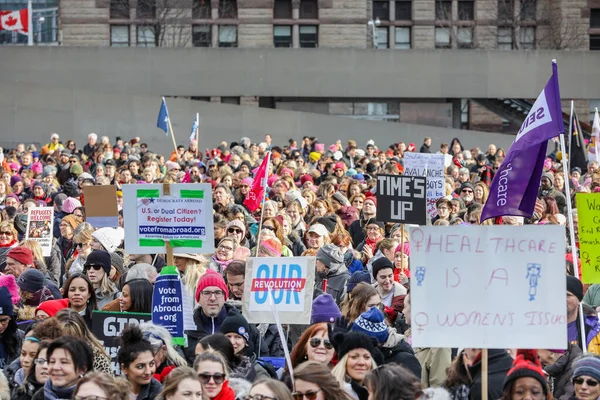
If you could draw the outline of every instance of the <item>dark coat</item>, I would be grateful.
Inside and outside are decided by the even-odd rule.
[[[488,349],[488,399],[499,399],[503,397],[503,389],[505,377],[512,366],[513,360],[511,356],[503,349]],[[481,366],[481,356],[478,356],[473,364],[469,369],[472,380],[469,397],[470,400],[481,400],[482,379]]]
[[[544,368],[544,370],[548,373],[553,395],[556,400],[567,400],[574,396],[574,387],[572,381],[573,371],[574,369],[573,364],[574,360],[582,354],[582,350],[576,345],[569,344],[569,348],[567,350],[555,363]]]
[[[149,384],[142,386],[140,391],[137,397],[137,400],[152,400],[156,399],[162,390],[162,386],[159,381],[158,382],[154,377]]]

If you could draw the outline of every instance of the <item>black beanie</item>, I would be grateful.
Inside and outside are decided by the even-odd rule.
[[[369,336],[363,333],[355,332],[349,332],[347,333],[338,333],[334,335],[333,342],[335,349],[338,355],[338,359],[342,359],[346,354],[355,349],[364,349],[368,351],[377,365],[382,365],[384,361],[383,353],[377,348],[377,339]]]
[[[335,214],[330,214],[325,216],[317,218],[313,221],[313,224],[316,223],[322,224],[327,230],[331,235],[335,230],[337,222],[337,219]]]
[[[6,315],[11,317],[14,316],[14,310],[13,306],[12,297],[8,289],[4,286],[0,288],[0,315]]]
[[[577,297],[579,301],[583,301],[583,286],[580,280],[573,276],[568,275],[566,283],[567,287],[567,291],[571,293]]]
[[[244,337],[247,344],[249,341],[249,333],[250,329],[249,325],[247,321],[242,315],[238,313],[233,310],[231,310],[221,325],[220,332],[224,334],[230,333],[234,333]]]
[[[393,264],[392,263],[386,256],[382,256],[376,260],[372,263],[372,273],[373,279],[376,279],[377,277],[378,272],[383,269],[389,268],[393,270],[395,269]]]
[[[106,251],[102,250],[93,250],[88,256],[85,263],[85,266],[100,265],[105,270],[106,275],[110,275],[111,267],[111,258],[110,254]]]

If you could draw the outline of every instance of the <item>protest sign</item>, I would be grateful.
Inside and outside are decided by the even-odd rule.
[[[404,152],[404,175],[411,176],[422,176],[427,178],[427,212],[431,218],[437,217],[436,203],[438,199],[445,196],[444,154],[429,154],[409,152]]]
[[[178,252],[203,253],[214,253],[214,236],[212,206],[212,189],[210,184],[174,184],[168,185],[154,184],[144,185],[123,185],[124,204],[122,209],[127,217],[124,221],[125,237],[125,251],[130,254],[141,254],[166,253],[166,241]]]
[[[118,352],[120,348],[120,336],[123,330],[130,324],[138,325],[143,322],[151,321],[151,314],[141,313],[115,312],[93,311],[92,318],[92,332],[104,347],[111,360],[111,366],[115,376],[120,375],[120,366],[117,360]]]
[[[440,227],[434,226],[411,228],[411,290],[410,295],[412,337],[414,347],[526,348],[565,349],[567,344],[566,301],[566,277],[564,268],[565,246],[564,227],[556,225],[502,226]]]
[[[582,281],[585,283],[600,283],[600,194],[596,193],[577,193],[576,198],[578,217],[578,229],[580,249],[580,254],[582,274]]]
[[[35,240],[39,243],[42,250],[42,255],[47,258],[51,255],[53,236],[53,227],[54,211],[52,207],[33,207],[28,209],[28,219],[26,233],[26,239],[31,239]]]
[[[387,222],[393,222],[422,225],[426,225],[426,178],[401,175],[377,175],[377,220]]]
[[[176,267],[172,266],[164,266],[161,271],[155,282],[152,301],[152,323],[165,327],[173,337],[173,345],[185,345],[184,330],[184,313],[183,290],[181,281]]]
[[[315,278],[315,257],[287,257],[283,258],[271,257],[252,257],[247,260],[244,288],[243,305],[243,314],[250,323],[276,323],[270,303],[269,293],[272,293],[272,300],[280,318],[281,324],[309,324],[312,308],[312,301]]]
[[[85,204],[86,218],[86,222],[88,222],[95,228],[110,227],[115,228],[119,226],[118,215],[118,209],[116,187],[113,185],[101,185],[97,186],[83,186]]]

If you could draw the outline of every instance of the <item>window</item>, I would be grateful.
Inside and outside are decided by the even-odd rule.
[[[110,19],[130,19],[130,9],[129,0],[110,0]]]
[[[536,18],[536,0],[521,0],[520,19],[524,21],[527,20],[535,20]]]
[[[510,50],[513,48],[512,43],[513,43],[512,36],[512,28],[508,27],[499,27],[497,35],[497,49],[502,50]]]
[[[436,20],[452,20],[452,0],[436,0],[435,5],[435,14]]]
[[[211,47],[212,42],[211,27],[210,25],[194,25],[192,28],[192,43],[194,47]]]
[[[400,21],[412,20],[412,1],[408,0],[395,1],[395,20]]]
[[[233,25],[220,25],[219,28],[219,47],[237,47],[237,26]]]
[[[600,28],[600,8],[595,8],[597,9],[592,8],[591,10],[590,8],[590,28]]]
[[[274,26],[274,47],[279,48],[292,48],[292,26]]]
[[[519,30],[519,35],[520,49],[531,50],[535,49],[535,27],[521,27]]]
[[[473,46],[473,28],[471,27],[458,27],[457,32],[457,43],[459,48],[472,48]]]
[[[307,25],[299,27],[299,32],[300,48],[314,48],[318,47],[318,30],[317,26],[310,26]]]
[[[299,12],[299,19],[318,19],[318,0],[301,0]]]
[[[137,25],[137,46],[142,47],[155,47],[156,45],[155,38],[155,34],[154,27],[146,25]]]
[[[438,48],[450,48],[451,46],[450,32],[450,28],[440,27],[436,27],[435,30],[435,47]]]
[[[192,19],[212,19],[211,4],[210,0],[194,0],[192,11]]]
[[[373,19],[379,18],[380,20],[384,21],[388,21],[390,18],[389,8],[390,2],[386,0],[382,1],[373,1]]]
[[[497,19],[501,21],[512,21],[514,17],[514,0],[498,0],[498,12]]]
[[[388,45],[389,41],[388,36],[388,27],[379,27],[377,28],[376,29],[376,44],[377,44],[376,48],[379,49],[388,49]]]
[[[411,49],[411,27],[395,27],[395,49]]]
[[[237,5],[236,0],[219,0],[219,18],[224,19],[237,19]]]
[[[472,0],[460,0],[462,1],[458,1],[458,19],[461,20],[471,21],[475,19],[474,10],[474,1]]]
[[[595,109],[598,108],[600,109],[600,100],[598,99],[590,99],[589,102],[589,120],[590,126],[593,122],[593,121],[595,114]]]
[[[590,43],[590,50],[600,50],[600,35],[590,35],[589,39]]]
[[[275,0],[274,7],[274,19],[292,19],[292,7],[291,0]]]
[[[137,19],[152,19],[156,18],[156,0],[137,0]]]
[[[130,44],[130,33],[128,25],[111,25],[110,29],[111,33],[111,47],[128,47]]]

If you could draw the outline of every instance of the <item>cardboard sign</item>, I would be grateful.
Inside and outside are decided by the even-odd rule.
[[[92,332],[104,346],[105,350],[111,359],[111,364],[114,375],[116,376],[120,375],[120,366],[117,360],[118,352],[120,348],[120,336],[123,330],[130,324],[139,324],[143,322],[151,321],[151,314],[141,313],[113,312],[97,311],[93,311],[92,318]]]
[[[26,234],[26,239],[35,239],[40,245],[42,250],[42,254],[45,258],[51,255],[53,236],[53,227],[54,211],[52,207],[33,207],[28,209],[28,218]]]
[[[555,225],[499,226],[482,226],[419,227],[411,229],[411,286],[410,297],[413,346],[418,347],[524,348],[565,349],[567,344],[565,252],[564,227]]]
[[[86,219],[94,228],[98,229],[104,227],[109,227],[116,228],[119,226],[118,221],[118,208],[116,186],[112,185],[101,185],[99,186],[87,186],[83,187],[85,203]]]
[[[377,221],[404,223],[422,225],[426,224],[426,177],[414,177],[403,175],[377,175]]]
[[[124,207],[125,251],[130,254],[166,253],[165,241],[169,241],[171,246],[178,252],[187,253],[214,253],[214,235],[212,205],[212,189],[210,184],[169,184],[170,195],[164,195],[162,184],[148,184],[146,185],[123,185]]]
[[[184,330],[184,313],[183,290],[181,281],[176,267],[172,266],[165,266],[161,271],[155,282],[152,303],[152,321],[154,324],[164,326],[173,337],[173,345],[185,345]]]
[[[271,300],[279,316],[280,324],[309,324],[312,310],[312,301],[315,278],[315,265],[316,259],[312,257],[259,257],[247,259],[244,287],[243,306],[243,314],[250,323],[277,323],[272,311]]]
[[[427,178],[427,212],[431,218],[437,217],[436,203],[438,199],[445,196],[444,154],[426,154],[420,153],[404,152],[404,175],[411,176],[422,176]]]
[[[580,254],[582,270],[582,281],[585,283],[600,283],[600,194],[596,193],[577,193],[576,198],[578,217],[578,228],[580,248]]]

